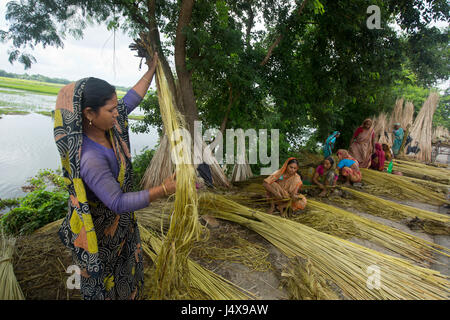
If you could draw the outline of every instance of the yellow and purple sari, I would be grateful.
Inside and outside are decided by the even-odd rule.
[[[140,237],[136,219],[134,212],[129,212],[117,214],[112,211],[100,201],[92,202],[87,199],[85,186],[80,175],[80,164],[82,140],[83,139],[81,102],[88,77],[62,88],[58,94],[55,111],[54,134],[57,147],[61,157],[63,173],[69,192],[70,198],[68,202],[69,210],[58,232],[60,238],[65,246],[71,249],[75,265],[79,265],[81,272],[81,292],[85,300],[100,299],[135,299],[139,298],[143,284],[143,259],[141,250]],[[128,123],[128,115],[126,106],[121,99],[118,105],[119,115],[115,125],[109,132],[110,140],[120,169],[117,179],[123,192],[128,192],[132,190],[131,177],[132,172],[129,148]]]

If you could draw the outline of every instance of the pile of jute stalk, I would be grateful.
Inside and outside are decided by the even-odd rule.
[[[403,174],[422,179],[428,179],[440,183],[446,184],[450,184],[450,176],[447,169],[440,169],[435,167],[427,166],[426,165],[422,166],[415,165],[410,162],[406,162],[399,160],[394,160],[394,170],[402,172]]]
[[[414,265],[404,259],[396,258],[333,236],[320,232],[299,223],[286,219],[254,210],[218,195],[212,194],[202,194],[199,200],[200,209],[219,218],[235,222],[256,232],[274,245],[290,258],[298,256],[309,260],[320,275],[327,279],[331,279],[342,291],[345,296],[351,299],[448,299],[450,284],[447,277],[436,271]],[[380,286],[373,288],[371,280],[371,271],[375,266],[380,271]]]
[[[0,300],[24,300],[24,296],[14,273],[13,266],[13,256],[15,245],[16,239],[5,235],[2,232],[0,235]]]
[[[363,183],[366,183],[372,185],[371,192],[388,196],[394,196],[412,200],[424,203],[430,203],[436,205],[442,205],[450,202],[445,199],[444,195],[437,193],[426,187],[427,185],[421,186],[410,181],[401,176],[386,173],[368,169],[361,169]]]
[[[224,300],[241,300],[256,299],[257,297],[253,294],[237,286],[231,282],[216,274],[204,268],[190,259],[186,259],[187,266],[186,270],[189,275],[188,277],[191,281],[190,285],[186,287],[183,298],[188,299],[201,299]],[[139,225],[143,250],[155,263],[162,246],[162,242],[156,234],[151,232],[141,225]]]
[[[418,263],[429,262],[437,262],[432,253],[438,253],[445,256],[450,257],[450,249],[449,249],[399,230],[365,218],[351,212],[309,199],[308,202],[308,210],[314,210],[324,214],[325,220],[321,214],[317,219],[310,220],[315,217],[314,212],[307,212],[299,217],[305,216],[307,220],[307,225],[316,229],[316,225],[320,226],[324,223],[331,222],[331,228],[323,232],[333,234],[335,228],[339,230],[345,227],[344,225],[333,225],[333,221],[341,221],[335,218],[343,217],[354,226],[355,230],[351,230],[349,236],[354,236],[369,240]],[[302,220],[295,220],[302,222]]]
[[[164,237],[162,246],[155,263],[155,284],[152,299],[176,299],[183,296],[186,287],[190,285],[187,269],[187,258],[195,240],[200,240],[202,233],[202,227],[198,220],[197,195],[195,184],[196,175],[191,159],[190,147],[187,138],[182,136],[183,123],[181,115],[176,111],[171,93],[161,65],[159,62],[156,68],[156,84],[161,116],[163,121],[165,132],[170,141],[172,159],[176,167],[176,190],[174,204],[174,210],[171,216],[169,228]]]
[[[397,221],[406,218],[417,218],[421,220],[425,223],[425,231],[432,234],[443,234],[450,235],[450,219],[448,215],[441,214],[417,208],[412,207],[394,202],[377,197],[364,192],[362,192],[346,187],[341,187],[344,191],[348,192],[362,203],[368,206],[372,203],[372,208],[377,208],[374,210],[365,210],[365,212]],[[386,210],[395,212],[395,214],[391,215],[385,212]]]

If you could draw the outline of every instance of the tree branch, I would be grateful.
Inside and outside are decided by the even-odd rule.
[[[283,37],[284,36],[280,33],[276,39],[273,43],[269,48],[267,53],[265,57],[260,64],[262,66],[263,66],[267,63],[273,52],[273,51],[278,45],[281,41]],[[301,15],[304,8],[308,0],[303,0],[303,1],[300,7],[297,12],[298,15]],[[291,26],[287,26],[286,29],[290,27]]]

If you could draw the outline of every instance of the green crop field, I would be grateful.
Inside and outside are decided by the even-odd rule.
[[[35,93],[50,95],[57,95],[59,91],[64,85],[45,82],[12,78],[0,77],[0,88],[7,88],[27,91]],[[124,96],[125,92],[117,89],[117,94],[119,99]]]
[[[37,93],[49,95],[57,95],[58,92],[63,85],[59,84],[55,84],[28,80],[12,78],[0,77],[0,87],[14,89],[22,90]]]

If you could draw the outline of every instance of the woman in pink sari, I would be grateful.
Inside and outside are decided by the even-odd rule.
[[[375,151],[375,136],[374,131],[372,125],[373,124],[371,119],[366,119],[360,127],[356,130],[354,134],[351,142],[348,151],[359,163],[360,168],[369,168],[371,163],[371,156]]]
[[[376,143],[375,146],[375,152],[372,156],[372,159],[370,168],[376,170],[382,171],[384,170],[385,158],[385,152],[384,152],[380,143]]]
[[[284,210],[290,203],[292,211],[303,210],[306,206],[306,199],[303,195],[298,193],[302,185],[302,181],[300,177],[297,173],[298,167],[298,162],[293,156],[292,158],[287,159],[281,169],[278,170],[264,180],[263,186],[267,192],[267,196],[271,201],[271,207],[268,213],[273,213],[276,204],[282,216],[285,216]]]

